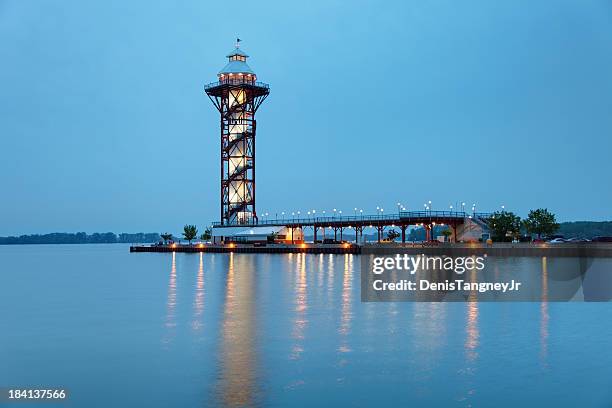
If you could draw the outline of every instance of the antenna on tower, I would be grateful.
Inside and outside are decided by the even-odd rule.
[[[236,38],[236,43],[235,47],[238,48],[239,48],[241,40],[240,38]]]

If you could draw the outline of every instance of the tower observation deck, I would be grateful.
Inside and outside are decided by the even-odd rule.
[[[218,81],[205,86],[206,93],[220,113],[221,147],[220,225],[241,225],[257,223],[257,216],[255,202],[255,144],[256,126],[255,113],[269,94],[269,85],[257,81],[257,77],[246,62],[248,56],[240,47],[239,39],[235,47],[227,56],[229,60],[225,67],[218,73]]]

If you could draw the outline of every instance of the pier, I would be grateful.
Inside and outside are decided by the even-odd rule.
[[[458,241],[457,228],[468,223],[485,226],[492,214],[479,212],[468,213],[464,211],[441,211],[425,210],[423,211],[399,211],[394,214],[339,216],[306,217],[300,218],[291,217],[269,220],[258,220],[252,223],[236,224],[223,224],[219,222],[213,223],[213,228],[239,227],[250,228],[265,226],[281,226],[287,228],[292,236],[295,230],[302,230],[306,228],[312,228],[314,235],[314,243],[320,238],[318,231],[322,230],[324,237],[326,229],[333,233],[334,241],[342,241],[346,239],[354,238],[355,242],[359,242],[365,228],[371,228],[377,230],[377,242],[382,242],[385,227],[399,228],[401,232],[401,242],[406,244],[406,230],[411,226],[420,226],[425,229],[427,241],[433,240],[432,231],[434,226],[449,226],[452,232],[452,241]]]

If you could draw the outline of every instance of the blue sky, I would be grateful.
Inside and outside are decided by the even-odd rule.
[[[203,84],[214,80],[238,34],[260,80],[271,84],[271,95],[257,113],[257,205],[259,213],[338,208],[349,214],[355,206],[372,213],[378,204],[392,212],[397,201],[419,210],[430,199],[435,210],[463,201],[482,210],[496,210],[503,204],[523,217],[530,208],[548,207],[562,220],[611,220],[612,130],[612,2],[603,0],[505,1],[284,1],[232,2],[237,12],[231,13],[227,2],[181,1],[37,1],[5,0],[0,2],[0,235],[58,231],[179,231],[186,222],[203,226],[219,217],[219,115],[203,92]]]

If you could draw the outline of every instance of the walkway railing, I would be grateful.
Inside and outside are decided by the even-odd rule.
[[[204,87],[205,90],[219,86],[226,85],[248,85],[260,87],[264,88],[269,89],[269,84],[246,79],[237,79],[231,78],[233,79],[225,79],[221,81],[218,81],[207,84]]]
[[[399,213],[391,214],[340,216],[335,216],[287,217],[279,219],[259,219],[257,223],[250,222],[242,224],[226,224],[226,226],[243,226],[247,227],[258,226],[267,226],[292,225],[301,224],[308,225],[319,224],[317,225],[342,223],[344,224],[352,222],[363,224],[369,222],[379,222],[396,223],[400,224],[414,219],[451,220],[453,219],[458,220],[466,218],[472,214],[460,211],[426,211],[400,211]],[[220,222],[213,222],[214,227],[222,226]],[[478,214],[486,214],[484,213],[475,213]]]

